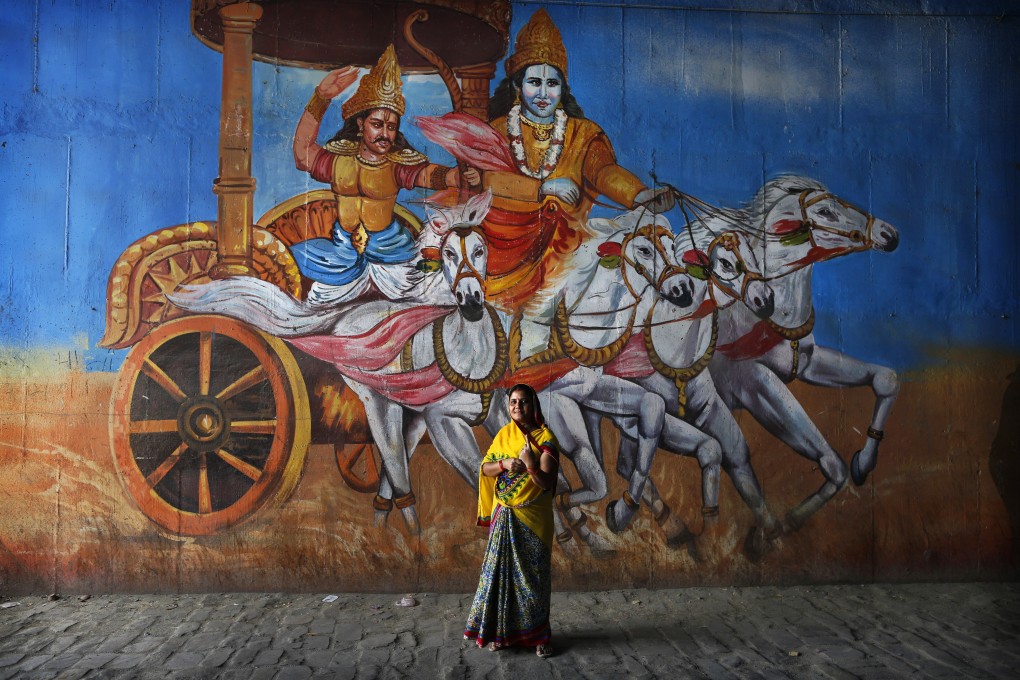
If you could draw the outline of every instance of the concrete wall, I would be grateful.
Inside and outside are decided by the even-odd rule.
[[[569,57],[568,83],[588,118],[602,126],[622,166],[650,185],[650,174],[714,206],[741,208],[769,181],[786,174],[809,178],[898,231],[898,246],[818,259],[807,285],[814,312],[813,336],[803,338],[795,381],[789,341],[776,342],[769,359],[713,363],[707,372],[749,410],[734,408],[753,472],[776,523],[768,530],[737,491],[731,469],[720,477],[718,520],[702,520],[702,474],[697,460],[660,449],[649,475],[675,521],[661,527],[646,506],[620,534],[607,527],[606,512],[636,480],[618,475],[620,432],[607,420],[601,423],[602,464],[565,466],[575,489],[606,484],[605,494],[572,510],[570,540],[555,547],[554,568],[558,588],[1012,578],[1016,574],[1020,512],[1017,502],[1018,324],[1018,21],[1015,3],[799,2],[764,3],[554,3],[545,7],[561,31]],[[180,3],[86,2],[7,3],[0,18],[0,232],[0,590],[45,592],[255,590],[469,590],[474,584],[486,536],[474,526],[475,495],[427,437],[409,463],[420,530],[415,533],[398,511],[373,511],[373,470],[364,468],[370,435],[349,392],[331,368],[273,340],[265,352],[280,357],[278,375],[251,405],[254,410],[288,406],[292,440],[277,432],[256,462],[273,481],[255,500],[238,501],[245,487],[213,485],[215,508],[235,505],[224,525],[192,519],[196,478],[175,471],[177,509],[159,526],[145,481],[178,444],[145,441],[129,428],[167,394],[141,374],[146,353],[177,337],[159,356],[182,374],[197,375],[200,331],[230,336],[227,324],[187,326],[155,341],[157,323],[139,337],[144,353],[97,346],[108,326],[109,279],[133,243],[168,226],[215,221],[221,56],[192,36],[187,8]],[[292,130],[322,72],[256,62],[253,80],[255,216],[319,184],[293,167]],[[409,109],[401,125],[412,145],[442,164],[452,158],[414,126],[414,117],[449,111],[446,89],[436,76],[410,76],[403,83]],[[145,297],[208,266],[210,250],[164,259],[133,294]],[[844,481],[855,453],[867,445],[857,464],[873,469],[859,485],[850,480],[803,522],[783,518],[828,483]],[[513,4],[512,38],[542,4]],[[320,141],[341,123],[336,104],[326,116]],[[230,343],[215,346],[218,357],[249,356]],[[881,445],[865,436],[877,417],[884,421]],[[876,394],[893,395],[895,408],[875,410]],[[678,234],[687,228],[683,213],[665,215]],[[474,432],[481,453],[491,438],[480,426]],[[597,205],[590,216],[613,217],[619,212]],[[418,191],[400,195],[405,204],[425,195]],[[351,487],[367,479],[369,494]]]

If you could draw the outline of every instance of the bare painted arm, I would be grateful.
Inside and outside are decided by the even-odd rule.
[[[317,140],[321,119],[321,114],[317,117],[313,112],[316,108],[313,103],[316,97],[313,95],[313,100],[301,115],[294,136],[293,150],[296,167],[300,170],[307,171],[311,170],[315,157],[322,148],[317,144]],[[329,102],[357,80],[358,74],[356,67],[344,67],[328,73],[316,88],[316,96],[325,102]]]

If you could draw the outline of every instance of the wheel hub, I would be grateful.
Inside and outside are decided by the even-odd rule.
[[[201,396],[187,399],[182,404],[178,413],[178,428],[182,438],[191,450],[204,452],[217,450],[225,443],[229,435],[230,421],[219,401],[212,397]]]

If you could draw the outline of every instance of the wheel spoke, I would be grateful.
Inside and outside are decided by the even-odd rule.
[[[268,377],[263,366],[259,365],[233,383],[216,395],[216,398],[222,401],[228,400],[240,393],[266,380]]]
[[[203,453],[200,458],[199,479],[199,514],[207,514],[212,512],[212,506],[206,454]]]
[[[277,426],[276,418],[268,420],[252,421],[234,421],[231,425],[231,431],[235,433],[258,434],[274,434]]]
[[[199,368],[200,396],[207,396],[209,393],[211,374],[212,346],[212,334],[208,332],[200,332],[199,362]]]
[[[254,481],[258,481],[262,475],[262,471],[230,453],[224,449],[220,449],[215,453],[224,461],[249,478]]]
[[[146,479],[146,481],[150,488],[156,487],[175,465],[179,461],[181,456],[186,448],[186,444],[182,444],[152,472]]]
[[[188,397],[181,388],[157,365],[147,358],[141,365],[141,371],[160,386],[172,397],[179,403]]]
[[[177,420],[157,420],[152,420],[130,421],[130,434],[149,434],[178,432]]]

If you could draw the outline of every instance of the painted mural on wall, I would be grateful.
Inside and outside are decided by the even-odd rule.
[[[113,587],[146,588],[163,578],[183,588],[314,587],[339,570],[347,587],[470,588],[485,537],[471,528],[479,465],[493,434],[508,421],[506,390],[520,381],[535,386],[565,461],[555,493],[557,569],[569,587],[643,585],[648,563],[669,583],[786,579],[825,555],[816,579],[842,573],[830,564],[845,558],[857,575],[868,561],[861,537],[890,462],[884,437],[902,422],[896,362],[873,359],[896,351],[895,319],[873,335],[867,358],[857,358],[861,344],[816,337],[816,319],[839,317],[841,304],[817,290],[815,270],[839,269],[838,285],[865,299],[892,295],[874,272],[902,270],[900,231],[881,215],[902,207],[828,180],[829,157],[732,179],[737,187],[755,187],[726,206],[704,200],[698,183],[656,160],[671,115],[645,111],[613,137],[584,111],[604,94],[591,80],[572,81],[576,53],[594,57],[578,30],[562,31],[546,9],[502,3],[435,2],[426,10],[396,2],[392,31],[346,47],[315,38],[292,45],[270,31],[319,24],[314,3],[194,3],[190,16],[195,37],[224,54],[216,219],[136,226],[108,273],[103,348],[123,351],[123,363],[109,382],[108,441],[90,442],[110,467],[95,474],[109,513],[85,522],[96,537],[65,572],[132,561],[131,544],[145,568]],[[307,189],[285,195],[252,175],[253,58],[303,68],[316,83],[307,104],[288,124],[287,182]],[[42,551],[0,545],[0,571],[31,582]],[[422,77],[441,81],[448,100],[422,108],[413,101]],[[668,104],[675,95],[666,82],[645,97]],[[253,207],[260,192],[275,197],[260,217]],[[286,11],[313,12],[288,24]],[[903,246],[918,233],[908,224]]]
[[[395,507],[412,533],[421,531],[408,462],[426,432],[442,458],[475,490],[482,454],[472,428],[482,426],[492,435],[507,420],[504,390],[521,381],[535,386],[548,404],[549,421],[580,482],[574,487],[563,473],[556,491],[558,542],[579,539],[601,554],[613,547],[588,521],[592,513],[604,514],[607,532],[623,535],[642,504],[652,512],[671,548],[695,541],[702,524],[717,520],[722,469],[755,516],[743,549],[758,561],[781,534],[795,531],[850,481],[861,486],[877,463],[879,441],[897,391],[896,373],[814,343],[813,266],[864,250],[892,252],[900,240],[895,228],[831,192],[815,178],[788,175],[770,179],[743,209],[714,207],[665,183],[650,187],[616,162],[611,142],[599,126],[585,117],[569,87],[567,50],[551,17],[540,8],[519,32],[483,120],[459,111],[413,122],[459,161],[455,168],[432,163],[399,132],[406,107],[396,51],[391,43],[363,78],[353,66],[331,72],[318,84],[293,133],[295,166],[330,188],[292,200],[258,222],[252,275],[203,278],[213,261],[189,252],[196,245],[209,251],[209,226],[184,225],[143,260],[130,257],[145,239],[118,262],[109,313],[121,335],[137,340],[118,381],[112,434],[119,470],[140,509],[165,531],[203,535],[231,526],[292,491],[312,436],[309,399],[326,401],[313,407],[351,487],[374,495],[375,522],[384,524]],[[796,452],[818,464],[821,486],[780,518],[762,493],[745,440],[731,413],[742,408]],[[830,387],[869,386],[876,396],[873,420],[849,467],[785,385],[794,380]],[[659,453],[694,457],[701,471],[701,518],[680,517],[658,490],[650,469]],[[620,430],[616,471],[627,483],[621,498],[608,499],[601,426],[606,417]],[[139,318],[142,304],[159,304],[162,323],[144,333],[116,322],[118,315]],[[427,187],[424,223],[397,206],[399,191]],[[343,127],[320,147],[320,122],[335,99],[342,100]],[[619,209],[617,218],[589,218],[592,205],[606,200]],[[127,287],[128,280],[157,285],[150,293]],[[300,233],[301,219],[321,228]],[[261,257],[272,257],[273,267],[259,268]]]

